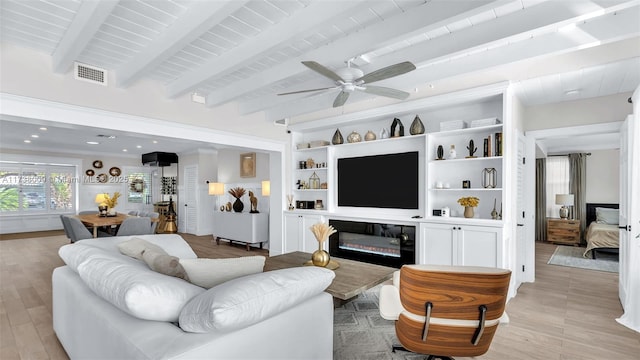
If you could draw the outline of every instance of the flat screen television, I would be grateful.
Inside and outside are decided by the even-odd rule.
[[[338,206],[355,207],[386,208],[391,209],[419,209],[419,156],[418,151],[410,152],[343,158],[339,158],[337,162],[337,198]]]

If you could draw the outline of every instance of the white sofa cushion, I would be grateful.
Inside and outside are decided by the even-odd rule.
[[[159,246],[163,249],[170,255],[180,258],[197,258],[197,256],[186,241],[179,234],[154,234],[150,235],[143,235],[123,236],[89,239],[83,240],[81,244],[97,247],[115,253],[120,253],[117,245],[124,241],[128,241],[134,238],[142,239]]]
[[[262,272],[264,267],[265,260],[265,256],[245,256],[247,257],[216,259],[209,259],[205,258],[191,259],[180,259],[180,264],[185,270],[191,283],[208,289],[212,287],[232,279],[248,275]]]
[[[181,310],[189,300],[205,291],[200,287],[191,284],[183,280],[154,272],[145,266],[141,267],[118,260],[99,258],[92,258],[85,261],[78,266],[78,274],[88,287],[104,299],[128,314],[141,319],[176,322]]]
[[[266,319],[292,307],[324,291],[331,283],[335,275],[331,270],[318,267],[297,267],[260,273],[231,280],[214,287],[195,297],[182,309],[179,318],[179,325],[186,332],[204,333],[214,331],[230,331],[246,327]]]
[[[107,258],[115,258],[114,254],[92,246],[84,246],[79,242],[77,243],[65,245],[59,248],[58,253],[60,257],[74,272],[78,272],[77,268],[81,263],[90,258],[98,257]]]

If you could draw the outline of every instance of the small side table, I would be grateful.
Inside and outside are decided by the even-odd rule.
[[[547,218],[547,241],[549,242],[561,244],[578,246],[580,243],[580,220],[573,220],[554,218]]]

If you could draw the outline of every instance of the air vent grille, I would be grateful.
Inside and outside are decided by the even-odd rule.
[[[100,84],[106,86],[107,84],[107,74],[106,70],[97,67],[84,64],[76,62],[74,66],[74,74],[76,79],[93,83]]]

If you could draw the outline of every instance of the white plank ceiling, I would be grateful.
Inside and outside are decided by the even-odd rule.
[[[610,0],[481,0],[477,1],[411,0],[250,0],[214,1],[192,0],[1,0],[0,5],[0,40],[48,54],[52,59],[52,73],[71,72],[75,61],[105,69],[115,74],[116,83],[107,85],[125,89],[143,79],[158,82],[169,98],[195,93],[204,97],[209,108],[236,102],[244,115],[261,111],[268,120],[299,117],[331,108],[339,89],[281,96],[277,93],[334,86],[334,82],[302,65],[301,61],[315,61],[334,71],[344,67],[349,59],[366,74],[403,61],[411,61],[418,69],[375,84],[411,92],[411,98],[422,97],[429,88],[454,84],[468,87],[506,80],[512,81],[524,105],[543,104],[633,91],[640,83],[640,1]],[[356,91],[347,101],[347,105],[373,98],[372,94]],[[627,51],[617,51],[623,43]]]

